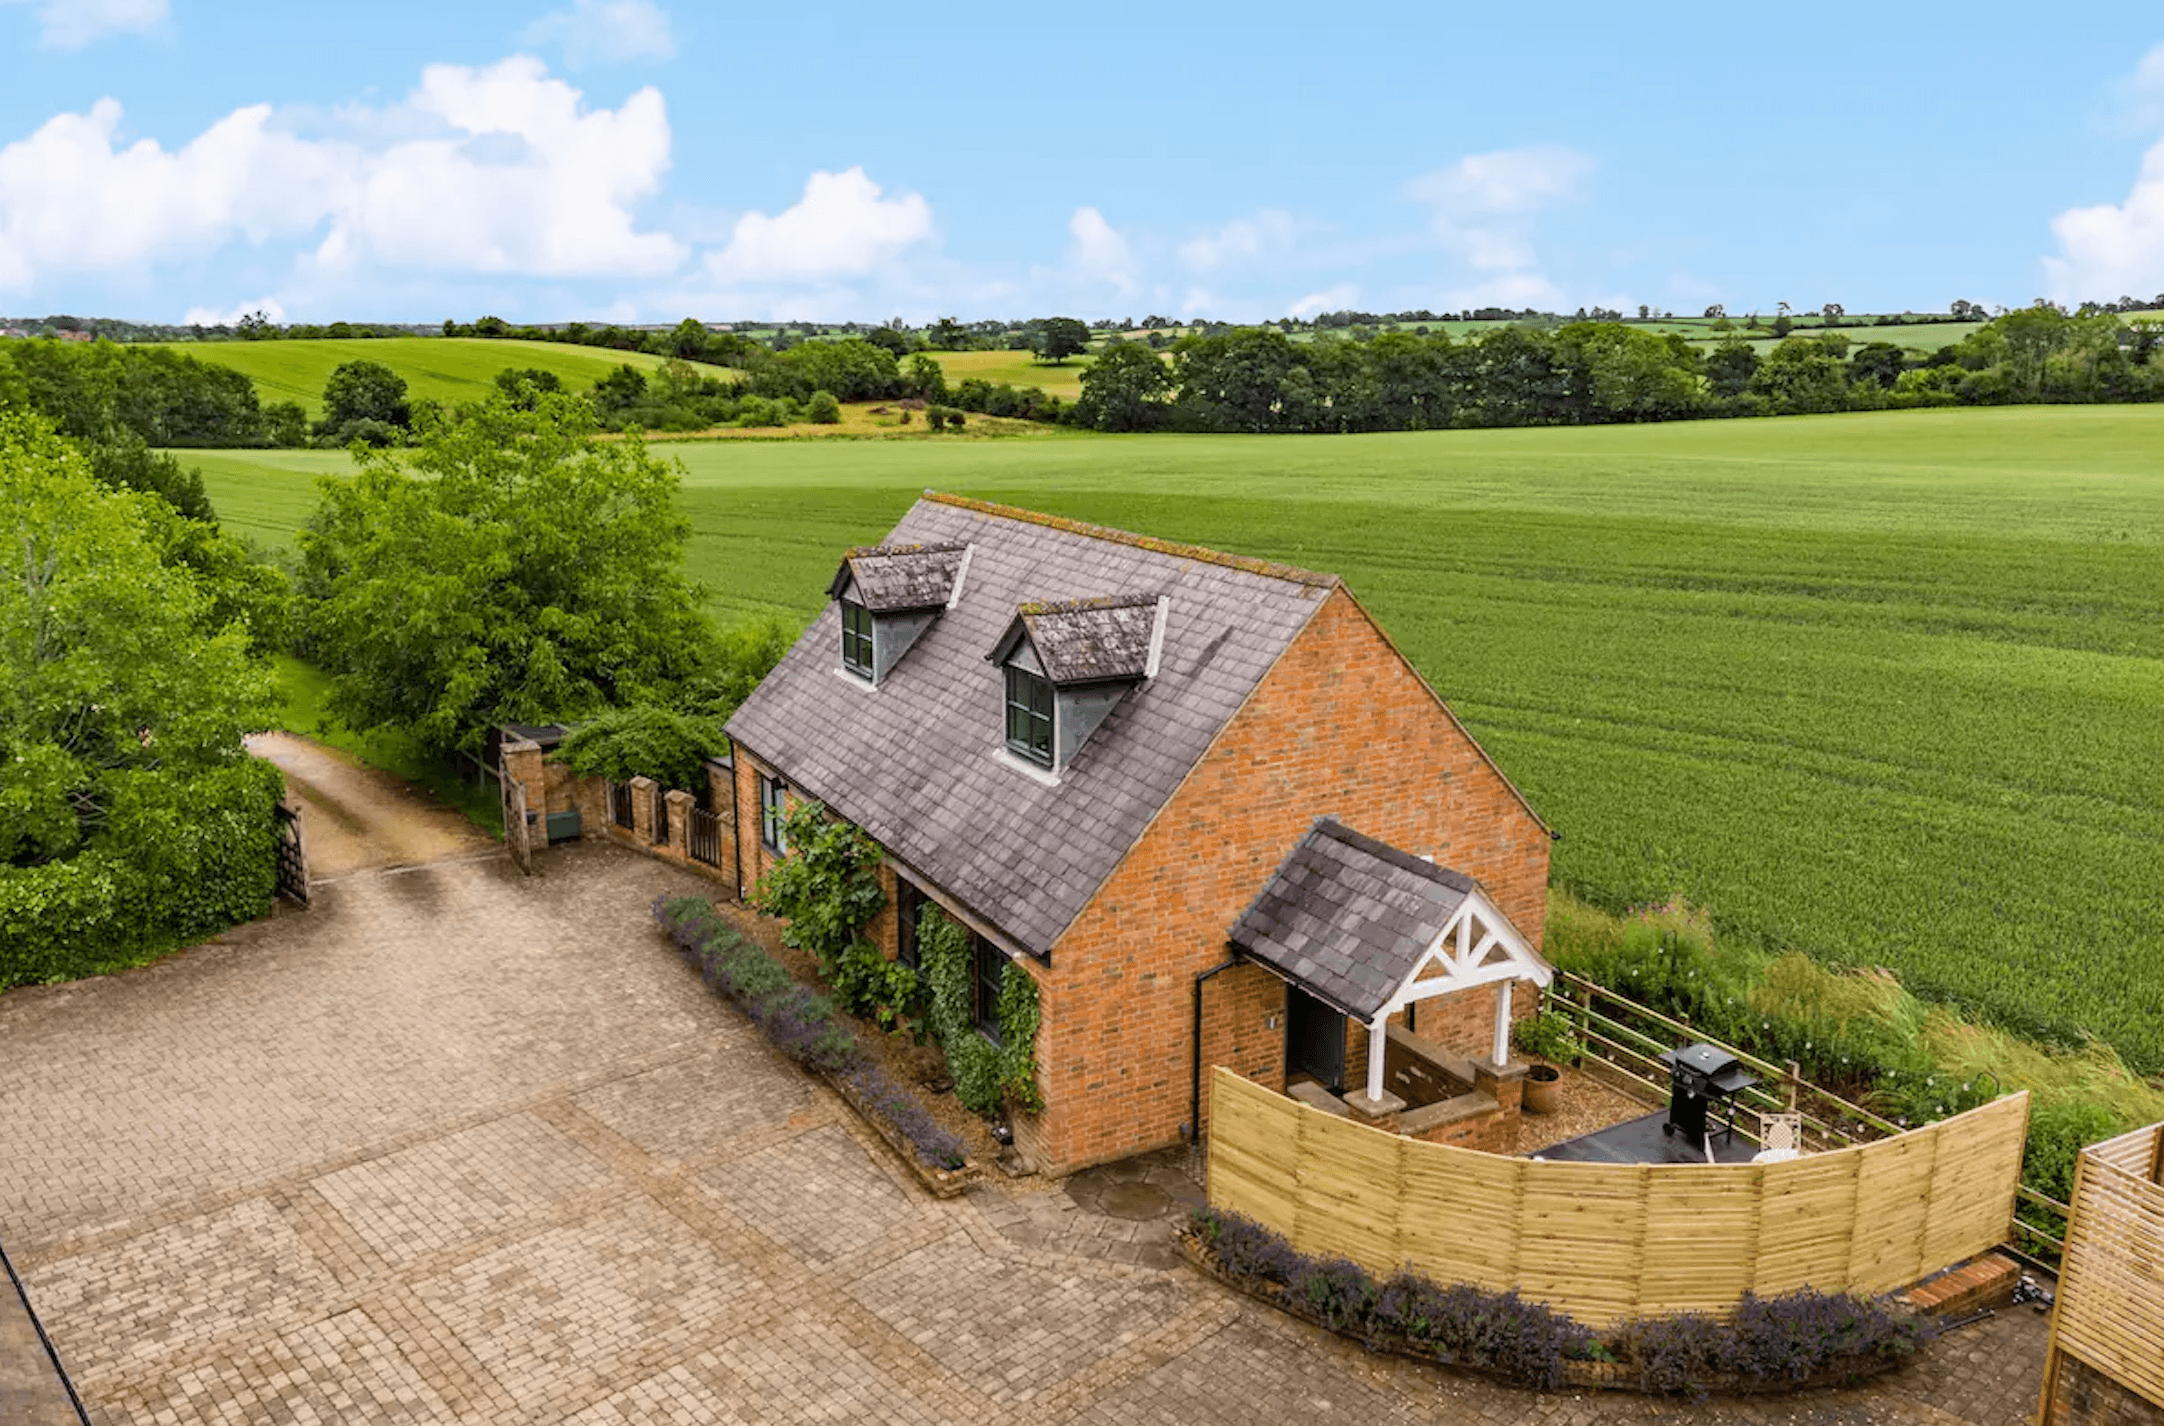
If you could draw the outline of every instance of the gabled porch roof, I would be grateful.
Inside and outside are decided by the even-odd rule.
[[[1304,835],[1230,932],[1230,943],[1305,991],[1362,1023],[1375,1024],[1415,1001],[1500,981],[1527,979],[1546,987],[1553,971],[1472,878],[1357,833],[1324,816]]]

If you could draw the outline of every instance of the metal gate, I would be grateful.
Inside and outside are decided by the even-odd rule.
[[[282,802],[274,808],[277,840],[276,855],[276,894],[293,900],[304,907],[309,906],[309,883],[300,809]]]
[[[718,867],[720,863],[720,820],[718,816],[694,806],[689,813],[688,850],[692,858],[706,865]]]

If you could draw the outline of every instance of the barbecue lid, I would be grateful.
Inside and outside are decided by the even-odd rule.
[[[1715,1045],[1698,1043],[1680,1049],[1666,1052],[1659,1057],[1662,1063],[1703,1081],[1710,1087],[1723,1093],[1731,1094],[1756,1082],[1735,1055]]]

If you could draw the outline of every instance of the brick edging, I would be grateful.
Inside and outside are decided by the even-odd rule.
[[[843,1075],[822,1072],[821,1077],[844,1101],[864,1124],[882,1139],[926,1189],[937,1199],[957,1198],[983,1177],[982,1167],[966,1158],[961,1168],[949,1170],[925,1163],[912,1145],[890,1121],[867,1105],[854,1086]]]
[[[1377,1353],[1401,1356],[1520,1390],[1540,1390],[1508,1376],[1457,1361],[1405,1339],[1391,1336],[1372,1337],[1331,1327],[1281,1284],[1236,1277],[1223,1271],[1191,1231],[1182,1228],[1175,1237],[1180,1256],[1201,1273],[1228,1288]],[[1777,1396],[1823,1388],[1856,1385],[1901,1366],[1901,1359],[1876,1357],[1850,1360],[1797,1381],[1759,1381],[1722,1373],[1701,1384],[1705,1393],[1746,1396]],[[1646,1386],[1630,1363],[1564,1360],[1561,1387],[1588,1390],[1613,1390],[1653,1396],[1672,1395]]]

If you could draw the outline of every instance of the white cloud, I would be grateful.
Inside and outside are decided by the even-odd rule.
[[[2164,125],[2164,44],[2160,44],[2146,53],[2130,75],[2114,84],[2107,122],[2113,130],[2137,135],[2152,132]]]
[[[1070,219],[1069,229],[1073,242],[1070,254],[1071,266],[1085,278],[1109,283],[1125,298],[1136,291],[1136,259],[1130,243],[1118,230],[1112,227],[1096,207],[1086,206],[1077,209]]]
[[[655,276],[674,271],[687,256],[683,245],[665,233],[637,233],[630,208],[657,190],[670,163],[671,134],[661,94],[650,86],[636,91],[616,110],[585,108],[580,91],[548,76],[540,60],[519,55],[485,68],[432,64],[407,105],[442,122],[446,136],[398,143],[343,174],[329,232],[315,257],[333,271],[375,264],[427,269],[551,276]]]
[[[252,301],[242,302],[228,310],[200,306],[189,308],[181,320],[184,325],[212,327],[219,326],[236,326],[243,317],[260,312],[273,324],[284,325],[287,316],[286,309],[275,296],[264,296]]]
[[[1543,210],[1578,195],[1594,164],[1587,155],[1560,146],[1544,145],[1469,155],[1406,184],[1406,195],[1433,206],[1432,229],[1443,246],[1484,278],[1445,299],[1455,307],[1556,305],[1561,293],[1536,271],[1539,261],[1532,239],[1533,222]]]
[[[2043,259],[2050,295],[2058,301],[2111,300],[2122,295],[2149,296],[2164,290],[2164,139],[2148,150],[2125,202],[2070,209],[2056,216],[2051,225],[2060,247],[2060,255]]]
[[[677,52],[667,15],[650,0],[574,0],[571,9],[551,12],[529,25],[521,37],[526,45],[561,44],[566,64],[575,70],[588,64],[670,60]]]
[[[1323,312],[1345,310],[1351,308],[1358,298],[1358,288],[1351,284],[1338,284],[1302,297],[1288,308],[1287,315],[1297,318],[1308,318]]]
[[[1218,304],[1216,297],[1208,289],[1197,286],[1187,288],[1180,301],[1180,313],[1187,316],[1206,315]]]
[[[579,90],[549,78],[538,59],[514,57],[487,68],[431,65],[389,129],[427,134],[381,145],[303,137],[280,128],[268,104],[237,109],[175,151],[148,139],[120,145],[121,105],[103,98],[86,114],[62,114],[0,151],[0,291],[26,287],[57,271],[126,272],[244,240],[256,244],[325,231],[306,267],[314,277],[349,278],[385,268],[540,276],[654,276],[674,271],[687,254],[674,237],[636,231],[631,206],[656,190],[669,164],[670,132],[660,93],[642,88],[616,110],[586,108]]]
[[[1213,233],[1198,236],[1181,245],[1179,252],[1182,263],[1196,271],[1209,272],[1229,264],[1255,261],[1265,256],[1290,250],[1295,226],[1292,217],[1283,211],[1266,209],[1257,212],[1253,217],[1234,220]]]
[[[37,0],[41,44],[50,49],[77,50],[113,34],[146,32],[157,27],[169,16],[169,0]],[[0,4],[19,3],[23,0],[0,0]]]
[[[706,258],[708,269],[717,280],[729,284],[775,282],[804,283],[864,274],[911,246],[930,238],[934,231],[931,206],[918,194],[903,194],[889,199],[859,166],[840,173],[816,172],[808,179],[801,201],[773,217],[753,211],[738,220],[727,248]]]

